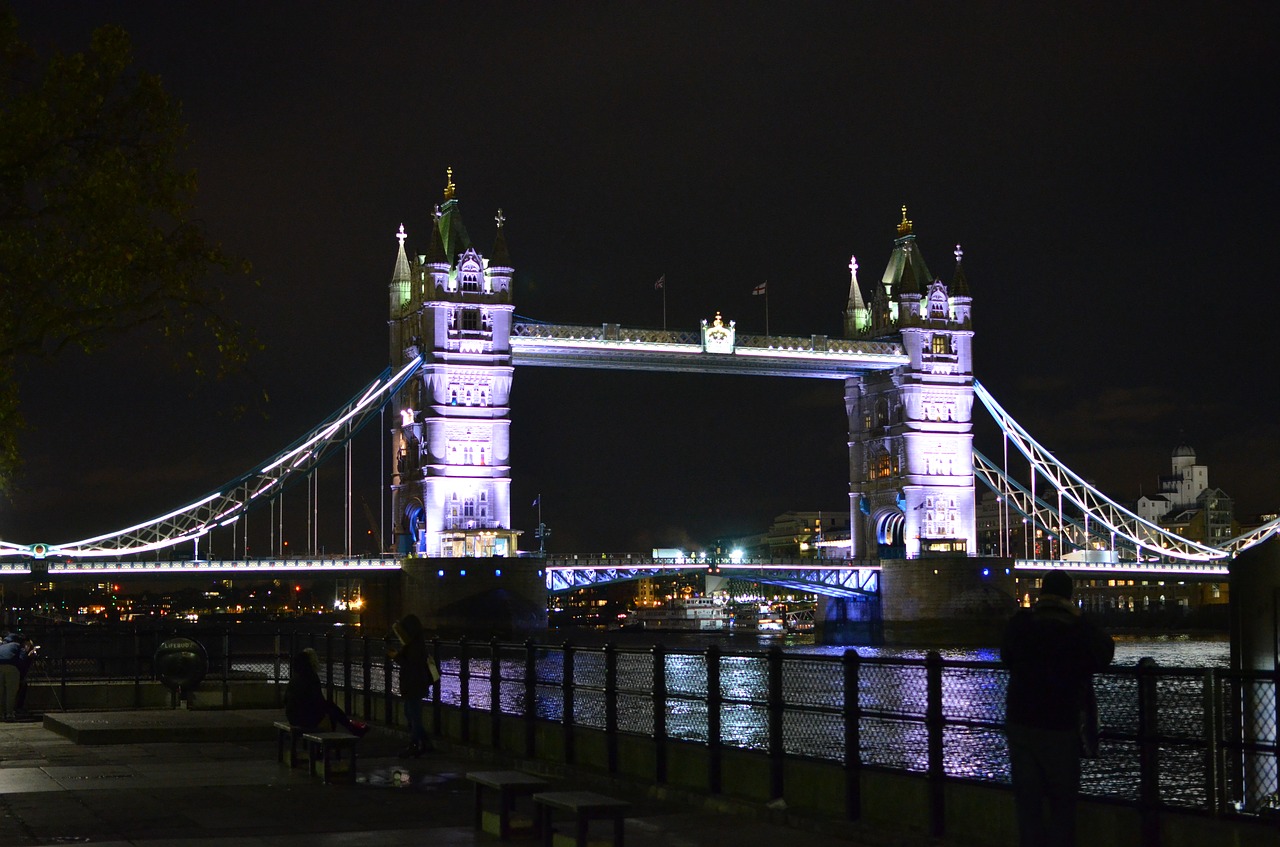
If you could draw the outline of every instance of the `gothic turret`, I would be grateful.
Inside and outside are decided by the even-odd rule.
[[[968,288],[962,277],[950,287],[930,274],[904,207],[887,268],[873,292],[870,307],[871,336],[900,340],[909,363],[897,369],[847,379],[845,399],[849,420],[852,556],[860,560],[911,558],[926,555],[973,555],[976,551],[971,440],[973,387]]]
[[[509,397],[513,373],[509,340],[513,314],[510,287],[512,273],[503,228],[505,220],[499,212],[493,260],[488,260],[474,247],[464,225],[450,168],[441,205],[435,208],[429,243],[416,271],[422,294],[410,298],[412,309],[402,320],[392,320],[392,339],[424,357],[421,373],[397,398],[400,421],[393,434],[396,443],[392,493],[398,551],[423,556],[514,556],[518,534],[510,526]],[[410,266],[402,242],[394,279],[399,280]]]

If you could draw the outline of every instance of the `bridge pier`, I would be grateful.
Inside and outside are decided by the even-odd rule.
[[[863,646],[878,645],[884,643],[880,600],[878,597],[852,598],[819,596],[815,618],[815,643],[826,645]]]
[[[545,573],[542,560],[533,558],[476,557],[472,558],[409,558],[402,563],[400,590],[400,615],[412,613],[418,616],[429,634],[465,635],[484,638],[519,639],[546,632],[547,626]]]
[[[1280,539],[1273,537],[1238,554],[1230,565],[1231,664],[1234,670],[1273,672],[1280,671]],[[1245,743],[1274,741],[1280,720],[1280,699],[1259,685],[1241,685],[1243,737]],[[1277,775],[1274,756],[1246,753],[1241,756],[1246,808],[1252,809],[1272,807],[1280,795],[1280,779]]]
[[[993,646],[998,644],[1006,619],[1017,609],[1012,559],[976,558],[961,556],[939,556],[881,561],[880,590],[885,642],[889,644],[938,646],[959,645]]]

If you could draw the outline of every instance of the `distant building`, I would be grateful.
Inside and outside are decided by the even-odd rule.
[[[730,555],[737,549],[747,558],[809,558],[840,559],[847,558],[849,549],[849,516],[846,511],[789,511],[776,516],[767,532],[718,540],[716,546],[717,555]]]
[[[1159,489],[1157,494],[1139,497],[1135,510],[1139,516],[1192,541],[1217,546],[1239,533],[1239,525],[1234,518],[1234,502],[1223,490],[1209,487],[1208,466],[1196,463],[1196,453],[1191,447],[1184,444],[1175,448],[1172,455],[1170,474],[1159,476]]]

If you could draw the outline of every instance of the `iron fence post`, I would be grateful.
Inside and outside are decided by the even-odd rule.
[[[468,744],[470,740],[470,689],[469,644],[464,635],[458,641],[460,739],[463,744]]]
[[[342,671],[343,709],[349,715],[352,711],[353,694],[351,684],[351,678],[350,633],[344,629],[341,639],[342,651],[342,659],[341,663]]]
[[[707,720],[708,770],[708,786],[711,794],[719,794],[722,790],[722,716],[721,664],[722,651],[718,645],[709,645],[706,650],[706,698]]]
[[[383,722],[388,726],[395,726],[395,721],[393,691],[393,681],[394,667],[388,651],[383,650],[382,662],[383,683],[382,690],[383,712]]]
[[[658,644],[652,648],[653,731],[655,746],[655,782],[660,785],[667,783],[667,729],[666,725],[667,705],[667,683],[665,669],[666,652],[664,645]]]
[[[282,699],[281,682],[281,636],[278,628],[273,636],[273,697],[274,705],[278,708],[281,704]]]
[[[861,777],[860,720],[861,716],[860,699],[860,655],[854,648],[845,649],[842,660],[843,678],[844,767],[846,815],[849,820],[859,820],[861,815]]]
[[[926,726],[928,742],[928,770],[930,821],[930,833],[935,837],[942,837],[945,831],[945,777],[943,736],[944,732],[944,714],[942,698],[942,660],[938,651],[929,651],[925,658],[927,695],[926,716]]]
[[[566,763],[571,764],[575,761],[574,738],[574,722],[575,718],[574,695],[574,647],[567,641],[562,644],[562,700],[563,704],[562,721],[564,736],[564,757]]]
[[[1223,786],[1221,776],[1223,768],[1220,740],[1220,713],[1217,676],[1213,668],[1204,669],[1202,689],[1203,730],[1206,742],[1205,765],[1205,778],[1206,804],[1213,817],[1219,817],[1222,811]]]
[[[606,765],[607,771],[611,775],[616,773],[618,768],[618,721],[617,698],[617,653],[613,643],[607,643],[602,647],[605,663],[605,674],[604,678]]]
[[[431,652],[436,662],[436,666],[441,672],[441,680],[432,687],[432,733],[439,738],[443,735],[442,704],[443,664],[439,637],[433,637],[431,641]]]
[[[501,749],[501,719],[502,715],[501,702],[501,651],[498,639],[494,636],[490,642],[491,653],[490,670],[490,694],[491,746],[495,749]]]
[[[784,797],[785,752],[783,677],[783,664],[784,656],[780,646],[775,645],[769,649],[767,660],[767,703],[768,725],[768,751],[770,766],[770,799],[780,799]]]
[[[1157,663],[1151,657],[1142,657],[1137,664],[1139,773],[1139,796],[1141,820],[1141,843],[1146,847],[1158,847],[1160,842],[1159,821],[1159,732],[1156,672]]]
[[[536,750],[536,717],[537,677],[536,649],[532,639],[527,639],[525,643],[524,693],[525,741],[525,757],[534,758]]]
[[[133,632],[133,661],[134,693],[134,708],[141,708],[142,704],[141,683],[141,648],[139,636],[136,623]]]
[[[362,637],[362,662],[361,666],[362,674],[362,717],[366,720],[372,719],[373,711],[371,678],[372,674],[372,641],[368,635]]]
[[[230,708],[230,687],[229,689],[231,659],[230,654],[230,630],[223,629],[221,643],[222,651],[222,708],[225,710]]]

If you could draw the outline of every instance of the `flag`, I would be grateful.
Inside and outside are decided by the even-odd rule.
[[[660,290],[665,288],[665,273],[656,281],[654,286],[655,290]]]
[[[540,496],[536,497],[532,504],[532,506],[536,507],[539,506],[540,502]]]
[[[753,296],[767,295],[767,281],[754,287],[751,292]]]

